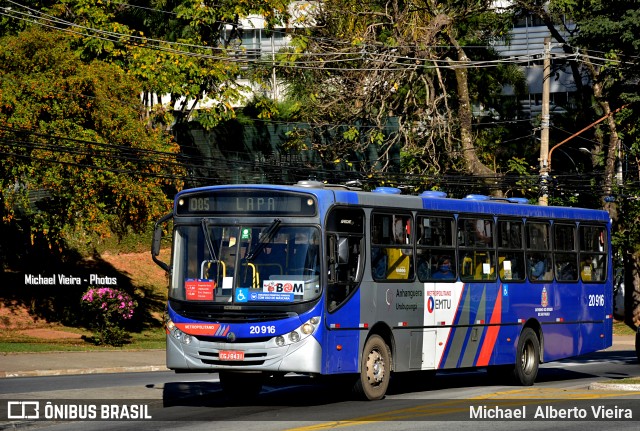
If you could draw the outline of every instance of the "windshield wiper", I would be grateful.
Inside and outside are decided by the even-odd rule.
[[[212,240],[208,228],[208,224],[207,220],[203,218],[201,221],[202,230],[203,230],[205,238],[205,242],[209,251],[210,255],[213,260],[217,260],[214,249]]]
[[[260,253],[267,243],[271,241],[275,235],[281,223],[281,219],[274,219],[271,225],[262,232],[259,237],[258,241],[245,257],[246,261],[251,261]]]

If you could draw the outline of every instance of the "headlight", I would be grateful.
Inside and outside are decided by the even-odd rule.
[[[312,334],[311,333],[314,331],[315,327],[310,323],[308,322],[301,326],[301,332],[306,335]]]
[[[300,341],[300,336],[298,332],[297,331],[293,331],[289,333],[289,340],[293,343]]]
[[[183,332],[177,328],[174,322],[167,316],[165,316],[165,325],[168,332],[177,340],[178,340],[184,344],[190,344],[193,340],[192,336]]]
[[[273,339],[277,347],[282,347],[288,344],[296,343],[309,336],[315,332],[320,322],[320,317],[312,317],[306,322],[285,336],[280,335]]]

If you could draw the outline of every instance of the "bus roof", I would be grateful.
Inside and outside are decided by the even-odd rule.
[[[293,191],[314,194],[324,206],[330,202],[336,204],[374,206],[380,208],[442,211],[462,214],[466,213],[535,218],[576,219],[609,222],[610,217],[607,211],[572,207],[542,206],[525,203],[525,199],[521,198],[511,199],[501,199],[478,195],[469,195],[462,199],[446,197],[446,193],[428,191],[418,195],[402,195],[400,189],[389,187],[382,187],[372,191],[364,191],[358,188],[338,185],[325,184],[317,181],[302,181],[295,185],[241,184],[208,186],[183,190],[176,195],[176,203],[181,196],[191,193],[221,190],[243,189]]]

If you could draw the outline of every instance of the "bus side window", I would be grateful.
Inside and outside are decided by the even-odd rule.
[[[581,280],[587,282],[601,282],[605,280],[608,272],[606,263],[607,259],[608,250],[606,246],[606,237],[607,233],[605,227],[601,226],[592,226],[582,225],[579,227],[580,259],[579,269]]]
[[[334,248],[330,253],[329,264],[328,310],[331,311],[336,308],[346,300],[355,289],[361,278],[361,269],[363,265],[361,252],[363,239],[358,237],[337,237],[333,235],[329,237],[328,246]]]
[[[494,222],[490,219],[478,218],[458,218],[457,235],[459,250],[459,258],[460,277],[464,280],[476,280],[480,281],[489,280],[495,280],[497,276],[496,255],[494,246],[493,233]]]
[[[455,247],[454,241],[455,221],[452,216],[447,217],[432,215],[418,215],[416,224],[417,228],[417,271],[418,279],[422,282],[434,280],[443,280],[452,281],[457,278],[457,271]]]
[[[361,282],[364,265],[363,245],[364,241],[364,212],[359,209],[337,208],[332,210],[327,219],[327,252],[328,274],[327,299],[327,308],[329,312],[337,309],[350,298]]]
[[[410,214],[373,214],[371,225],[371,269],[373,279],[377,281],[388,280],[401,280],[412,279],[414,270],[413,259],[413,249],[412,242],[413,220]]]
[[[537,281],[550,281],[554,278],[552,263],[552,256],[550,248],[550,224],[547,222],[527,221],[526,226],[527,261],[528,275],[530,280]]]
[[[525,260],[524,258],[523,235],[524,228],[522,220],[505,220],[499,219],[497,226],[498,263],[500,279],[508,281],[524,281],[526,274],[524,266]]]
[[[555,269],[556,280],[561,281],[578,281],[577,260],[576,237],[576,228],[574,224],[556,223],[553,227],[553,238]]]

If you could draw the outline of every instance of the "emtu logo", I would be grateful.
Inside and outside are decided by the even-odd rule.
[[[442,310],[450,310],[452,306],[452,302],[451,299],[434,299],[434,297],[430,296],[427,301],[427,309],[428,313],[433,313],[435,309]]]

